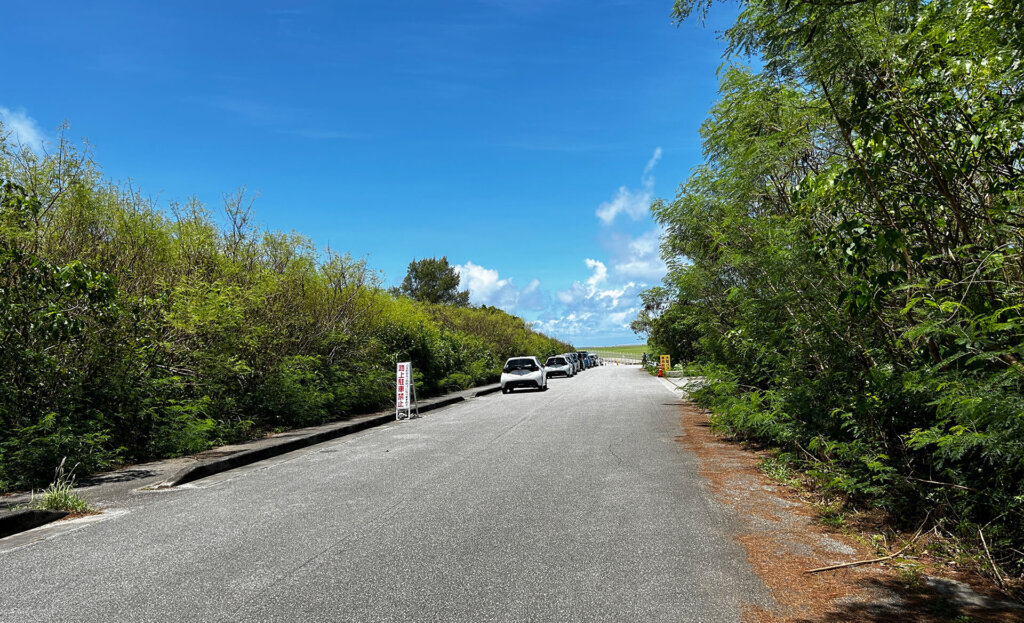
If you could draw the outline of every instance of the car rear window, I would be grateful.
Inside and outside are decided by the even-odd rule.
[[[506,368],[513,370],[528,369],[534,365],[535,365],[533,361],[529,359],[512,359],[507,363]]]
[[[552,365],[566,365],[566,359],[559,357],[554,357],[548,359],[546,363]]]

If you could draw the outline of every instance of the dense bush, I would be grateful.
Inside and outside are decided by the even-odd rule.
[[[226,197],[222,225],[195,199],[160,211],[133,188],[104,182],[89,158],[62,141],[52,155],[40,157],[27,150],[12,148],[0,137],[0,491],[47,483],[64,456],[80,475],[119,464],[200,451],[216,444],[244,439],[274,429],[315,424],[392,405],[395,362],[412,360],[420,397],[496,380],[505,357],[515,354],[548,355],[571,347],[536,333],[520,319],[499,310],[438,306],[390,295],[379,287],[377,275],[360,260],[319,250],[302,235],[262,231],[252,225],[251,205],[242,191]]]
[[[954,532],[973,537],[982,529],[999,562],[1009,568],[1024,569],[1024,190],[1024,16],[1017,3],[1000,0],[867,0],[841,3],[745,1],[736,24],[724,33],[732,52],[760,56],[760,71],[730,66],[721,77],[721,97],[702,128],[705,158],[671,202],[656,202],[652,209],[667,231],[662,253],[673,266],[664,288],[647,294],[645,310],[635,324],[663,349],[696,362],[714,382],[699,398],[714,409],[716,421],[738,435],[778,444],[809,465],[827,486],[852,498],[879,504],[910,523],[929,515]],[[675,5],[679,19],[708,6],[705,0],[681,0]]]

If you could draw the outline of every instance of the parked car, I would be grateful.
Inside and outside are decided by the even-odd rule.
[[[546,370],[535,356],[522,356],[508,359],[504,365],[500,381],[502,393],[506,394],[518,387],[534,387],[542,391],[547,390],[547,377]]]
[[[580,358],[582,362],[584,370],[591,367],[590,361],[588,357],[588,353],[585,351],[581,351],[576,353]]]
[[[580,372],[580,365],[578,359],[574,353],[563,353],[561,356],[567,359],[571,364],[573,368],[574,374]]]
[[[575,373],[580,372],[580,365],[570,352],[562,352],[562,357],[564,357],[566,361],[572,364],[572,372]]]
[[[547,358],[544,367],[549,378],[555,376],[561,375],[567,377],[571,377],[575,375],[575,368],[573,364],[563,356],[555,356]]]

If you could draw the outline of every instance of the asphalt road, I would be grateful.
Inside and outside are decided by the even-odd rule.
[[[743,604],[769,604],[765,589],[747,565],[743,550],[731,540],[731,520],[705,489],[692,458],[674,438],[681,433],[675,397],[665,384],[634,368],[605,366],[568,379],[553,379],[547,392],[526,391],[482,397],[410,421],[395,423],[167,491],[139,492],[123,507],[55,531],[40,531],[40,540],[13,549],[0,543],[0,621],[739,621]]]

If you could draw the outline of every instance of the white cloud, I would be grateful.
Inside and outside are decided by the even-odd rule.
[[[607,319],[610,324],[620,326],[624,328],[628,328],[629,323],[634,319],[637,311],[637,308],[631,308],[619,312],[608,314]]]
[[[621,186],[612,200],[602,203],[595,212],[598,217],[605,225],[611,224],[619,214],[624,213],[636,220],[646,215],[653,197],[654,183],[653,170],[662,155],[662,149],[658,146],[644,168],[641,180],[641,188],[637,190],[632,190],[625,186]]]
[[[540,280],[534,279],[521,289],[516,286],[512,278],[501,279],[497,270],[487,268],[469,261],[462,265],[453,267],[460,277],[460,288],[469,289],[471,302],[478,305],[490,305],[515,313],[520,310],[535,310],[543,308],[546,302],[544,293],[540,288]]]
[[[557,310],[550,310],[533,324],[539,331],[572,341],[585,340],[589,341],[607,339],[627,341],[632,337],[629,331],[629,324],[638,312],[635,305],[626,306],[637,297],[642,287],[633,281],[608,286],[609,272],[604,262],[587,258],[584,263],[591,272],[590,277],[583,281],[575,281],[570,288],[556,292],[555,297],[562,307]]]
[[[602,291],[597,288],[602,283],[607,280],[608,272],[604,263],[587,257],[585,260],[586,267],[592,271],[591,275],[582,283],[576,280],[569,289],[556,292],[556,297],[564,304],[568,304],[583,299],[597,297],[601,299]]]
[[[607,268],[602,262],[588,258],[585,261],[587,267],[593,271],[592,275],[585,282],[592,293],[596,289],[597,285],[601,283],[607,279]]]
[[[616,277],[620,279],[634,279],[648,284],[660,282],[667,271],[666,265],[660,256],[660,242],[663,231],[660,227],[656,227],[635,238],[625,234],[614,234],[606,244],[612,255],[612,269]]]
[[[636,306],[612,311],[614,302],[593,298],[586,298],[573,305],[574,312],[559,314],[549,314],[533,322],[533,326],[541,332],[576,343],[579,346],[589,345],[610,339],[617,343],[624,343],[636,338],[629,329],[629,324],[635,317],[638,311]],[[638,295],[639,289],[632,285],[627,291],[630,297]]]
[[[654,153],[645,166],[643,173],[643,178],[645,179],[649,178],[649,177],[662,155],[662,151],[661,147],[656,147]]]
[[[624,213],[635,219],[641,218],[649,206],[651,195],[645,191],[632,191],[623,185],[618,190],[616,196],[611,201],[602,203],[595,213],[605,225],[613,222],[618,214]]]
[[[489,299],[498,291],[507,285],[509,281],[500,279],[498,271],[468,262],[464,265],[455,265],[455,271],[460,275],[460,287],[469,289],[472,296],[485,300]]]
[[[3,125],[3,132],[11,138],[14,143],[27,147],[37,153],[42,153],[44,145],[44,135],[35,120],[27,115],[24,109],[13,110],[0,106],[0,121]]]

